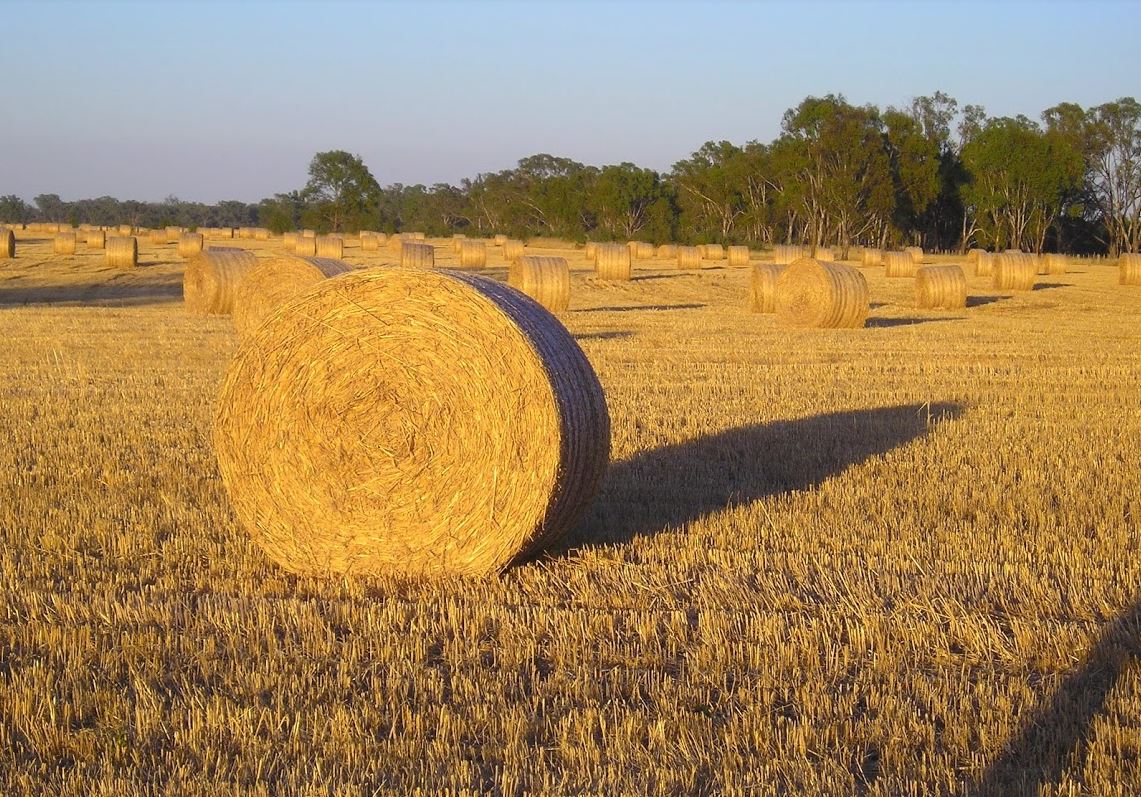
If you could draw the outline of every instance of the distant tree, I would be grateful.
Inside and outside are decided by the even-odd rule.
[[[668,209],[669,203],[668,193],[659,176],[655,170],[640,168],[631,163],[601,167],[593,184],[589,206],[598,227],[612,238],[630,239],[647,232],[646,237],[663,240],[669,237]]]
[[[1093,199],[1101,212],[1107,229],[1110,255],[1141,251],[1141,103],[1130,96],[1092,108],[1089,114],[1089,123],[1091,143],[1090,172],[1090,186]]]
[[[16,195],[5,195],[0,197],[0,221],[14,223],[22,223],[26,221],[30,214],[30,209],[22,198]]]
[[[33,199],[36,206],[39,218],[44,221],[53,222],[61,222],[66,220],[67,214],[67,206],[57,194],[40,194]]]
[[[690,240],[726,241],[732,236],[734,225],[747,211],[745,193],[744,164],[741,149],[727,141],[714,142],[710,140],[688,158],[674,164],[670,177],[676,187],[678,205],[680,209],[682,230]]]
[[[317,223],[312,225],[326,231],[337,231],[355,230],[368,225],[375,216],[375,210],[380,191],[379,185],[359,156],[340,150],[317,153],[309,165],[309,179],[301,195]]]
[[[268,228],[273,232],[278,234],[297,229],[306,206],[298,191],[291,192],[275,194],[272,198],[263,199],[258,206],[258,224]]]

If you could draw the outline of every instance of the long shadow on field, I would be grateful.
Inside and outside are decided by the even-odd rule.
[[[182,300],[182,288],[181,279],[142,283],[134,282],[108,282],[65,285],[44,285],[0,286],[0,306],[34,305],[49,304],[109,306],[133,306],[174,302]]]
[[[1031,290],[1035,291],[1039,291],[1069,287],[1073,287],[1073,283],[1036,283]]]
[[[680,303],[678,304],[672,304],[620,306],[611,306],[588,308],[584,308],[571,311],[577,313],[600,312],[620,312],[643,311],[655,311],[697,309],[707,306],[701,303]]]
[[[910,326],[928,323],[935,323],[965,320],[964,317],[957,316],[953,317],[935,317],[931,318],[913,317],[889,318],[868,318],[865,325],[870,328],[887,328],[905,326]]]
[[[1005,745],[1001,754],[965,792],[973,797],[1028,797],[1039,794],[1042,786],[1059,782],[1067,771],[1076,774],[1081,772],[1088,750],[1087,738],[1095,717],[1103,711],[1105,702],[1125,669],[1141,656],[1141,599],[1101,629],[1100,636],[1087,656],[1036,709],[1026,720],[1021,731]]]
[[[707,515],[781,493],[810,489],[852,466],[923,436],[935,425],[960,416],[964,407],[954,403],[906,405],[826,414],[795,420],[745,426],[640,453],[609,468],[591,516],[565,541],[564,549],[586,544],[621,544],[638,537],[684,526]]]
[[[1007,300],[1011,297],[994,295],[978,295],[974,296],[967,296],[966,305],[969,308],[978,307]]]

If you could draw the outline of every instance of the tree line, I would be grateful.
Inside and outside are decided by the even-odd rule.
[[[104,224],[127,222],[143,226],[264,226],[278,232],[305,227],[327,232],[420,230],[434,235],[504,233],[514,236],[742,244],[759,247],[790,243],[892,247],[915,244],[929,250],[1004,249],[1116,254],[1141,249],[1141,105],[1131,96],[1088,108],[1065,102],[1042,111],[1039,122],[1025,117],[989,117],[984,109],[936,92],[901,107],[852,106],[841,94],[807,98],[783,114],[779,136],[770,143],[710,141],[663,173],[628,162],[598,167],[543,153],[523,158],[514,168],[446,184],[381,187],[359,156],[339,150],[315,154],[306,186],[250,204],[233,200],[210,205],[169,198],[159,203],[120,201],[111,197],[65,202],[53,194],[36,196],[33,208],[14,196],[0,197],[0,220]]]

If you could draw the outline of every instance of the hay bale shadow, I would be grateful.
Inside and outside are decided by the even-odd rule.
[[[0,287],[0,306],[50,305],[127,307],[178,302],[182,302],[182,285],[180,280],[176,282],[121,283],[114,282],[12,287]]]
[[[1069,287],[1074,287],[1074,285],[1070,283],[1036,283],[1031,290],[1038,291],[1046,290]]]
[[[577,340],[609,340],[630,338],[635,336],[634,331],[603,331],[601,332],[594,332],[578,333],[572,336]]]
[[[968,296],[966,306],[969,308],[977,307],[1008,300],[1010,296],[986,295]]]
[[[571,311],[578,313],[601,312],[622,312],[645,311],[657,311],[676,310],[697,309],[706,307],[707,305],[703,303],[683,303],[669,305],[661,304],[657,305],[613,306],[609,306],[589,308],[582,308]]]
[[[967,320],[959,316],[953,317],[935,317],[931,318],[913,317],[887,318],[868,318],[865,325],[870,328],[887,328],[905,326],[910,326],[928,323],[934,323]]]

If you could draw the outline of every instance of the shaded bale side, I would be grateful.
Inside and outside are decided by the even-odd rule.
[[[632,258],[637,260],[650,259],[654,256],[654,248],[652,244],[647,242],[632,241],[627,243]]]
[[[282,239],[283,249],[289,253],[295,253],[296,243],[300,236],[300,234],[296,232],[287,232],[283,234]]]
[[[508,276],[508,284],[527,295],[551,312],[563,312],[569,307],[570,282],[570,274],[567,260],[562,257],[536,256],[523,256],[510,266]]]
[[[204,244],[204,239],[202,234],[198,233],[184,233],[179,236],[177,252],[180,257],[185,258],[190,258],[195,256],[203,250]]]
[[[258,263],[256,256],[249,251],[233,248],[209,248],[187,261],[183,281],[184,306],[189,313],[201,315],[226,315],[232,313],[235,299],[241,281]]]
[[[597,251],[596,266],[595,271],[597,277],[604,280],[627,281],[631,280],[631,261],[629,248],[621,244],[611,243],[600,245]]]
[[[400,265],[407,268],[426,269],[431,269],[435,268],[434,255],[434,247],[428,244],[419,243],[411,240],[401,242],[400,259]]]
[[[923,309],[961,309],[966,307],[967,293],[966,277],[961,267],[957,265],[927,265],[919,268],[916,273],[916,307]]]
[[[787,265],[797,260],[807,256],[807,248],[800,245],[777,245],[773,247],[773,260],[775,264],[782,265]]]
[[[452,251],[456,254],[461,254],[462,242],[466,239],[466,235],[457,233],[452,235]]]
[[[775,298],[775,311],[779,322],[789,326],[827,328],[856,328],[864,326],[869,312],[869,294],[867,282],[862,273],[856,268],[841,264],[823,262],[808,258],[802,258],[787,266],[778,277]]]
[[[736,245],[727,247],[727,258],[729,267],[747,267],[750,259],[750,254],[748,246],[739,246]]]
[[[464,268],[482,268],[486,266],[487,260],[487,249],[484,240],[474,240],[466,239],[459,242],[459,254],[460,266]]]
[[[986,253],[986,250],[979,248],[973,248],[967,251],[967,260],[968,264],[973,266],[976,262],[980,253]]]
[[[702,255],[699,247],[695,246],[678,246],[676,253],[678,270],[689,270],[700,269],[702,264]]]
[[[135,268],[138,264],[138,245],[137,238],[133,236],[115,236],[107,239],[105,249],[105,259],[107,266],[115,268]]]
[[[381,233],[371,233],[361,237],[361,248],[365,251],[379,251],[380,247],[387,241]]]
[[[917,267],[916,263],[909,253],[905,252],[883,252],[883,261],[885,269],[885,276],[891,278],[913,277],[916,273]]]
[[[340,260],[328,258],[285,256],[277,256],[259,260],[240,281],[235,293],[232,312],[233,323],[239,336],[244,338],[255,329],[277,308],[316,283],[350,271],[352,267]]]
[[[292,572],[313,575],[486,576],[544,549],[573,528],[595,496],[609,458],[610,426],[604,393],[585,355],[556,317],[525,295],[494,280],[462,272],[377,268],[323,280],[277,309],[241,344],[227,371],[216,403],[213,437],[221,477],[239,521],[270,559]]]
[[[53,240],[53,254],[61,254],[72,255],[76,253],[77,243],[75,233],[67,232],[65,233],[57,233]]]
[[[1036,282],[1037,270],[1036,258],[1028,254],[1003,253],[996,258],[993,277],[995,288],[1002,290],[1023,291],[1032,290]]]
[[[752,312],[768,314],[774,313],[776,308],[776,289],[777,281],[786,266],[770,263],[754,264],[751,277],[749,307]]]

